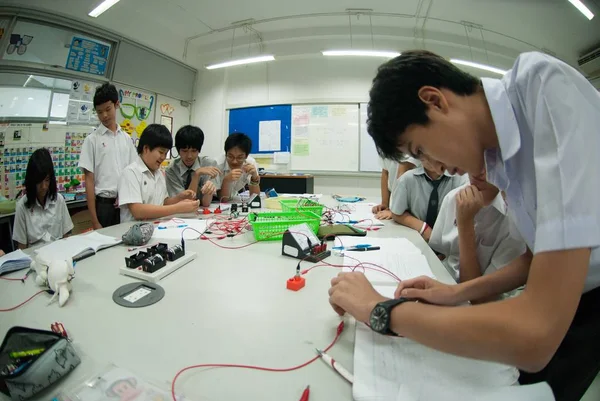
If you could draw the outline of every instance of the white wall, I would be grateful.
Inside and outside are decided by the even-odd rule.
[[[175,136],[176,132],[183,126],[190,124],[190,107],[186,107],[182,106],[180,101],[163,95],[158,95],[155,115],[155,122],[161,124],[161,116],[173,117],[172,127],[167,128],[172,129],[172,135]]]
[[[203,153],[214,156],[223,152],[222,145],[228,131],[228,116],[226,110],[230,108],[275,104],[328,103],[345,102],[354,103],[367,102],[370,87],[378,66],[386,60],[375,58],[348,58],[326,57],[318,55],[279,58],[272,62],[215,70],[207,70],[198,64],[199,73],[195,91],[195,101],[192,107],[192,123],[198,125],[204,130],[206,137]],[[376,195],[380,194],[378,174],[362,175],[358,177],[339,177],[332,174],[327,176],[318,174],[315,181],[315,191],[327,193],[353,194]],[[268,169],[274,166],[261,164]]]

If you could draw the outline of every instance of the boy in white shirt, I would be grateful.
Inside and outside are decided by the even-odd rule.
[[[433,163],[429,160],[423,158],[421,167],[410,170],[397,179],[392,194],[391,212],[393,213],[393,220],[397,223],[416,230],[427,242],[430,237],[438,215],[440,205],[447,193],[469,181],[465,178],[457,175],[451,176],[439,168],[439,164]]]
[[[121,213],[121,222],[136,220],[143,220],[160,218],[175,214],[197,212],[199,203],[195,198],[196,194],[191,190],[186,190],[172,197],[168,197],[165,179],[160,167],[168,152],[172,147],[173,140],[169,131],[165,126],[157,124],[150,124],[142,133],[137,148],[139,157],[124,170],[121,176],[119,184],[119,205]]]
[[[442,57],[424,50],[405,52],[380,67],[370,92],[369,131],[380,154],[396,159],[402,154],[423,155],[439,161],[450,171],[478,175],[487,169],[487,180],[505,193],[510,218],[527,244],[529,250],[509,265],[493,273],[452,286],[424,277],[402,281],[396,292],[395,306],[386,303],[361,273],[349,273],[333,279],[329,300],[339,314],[347,311],[360,321],[370,320],[370,312],[376,311],[384,323],[379,332],[388,330],[442,351],[468,357],[515,365],[521,369],[520,384],[548,381],[557,401],[579,401],[600,370],[600,203],[600,134],[600,94],[580,72],[565,63],[546,54],[534,52],[521,54],[511,69],[500,79],[473,77]],[[515,297],[471,307],[448,307],[468,300],[504,293],[526,284],[525,290]],[[405,302],[412,299],[423,299],[425,303]]]
[[[116,113],[119,106],[119,97],[116,86],[106,83],[96,89],[94,97],[94,107],[101,123],[97,129],[84,139],[79,162],[79,167],[83,170],[85,175],[86,197],[88,208],[90,212],[94,229],[111,226],[120,222],[117,198],[119,179],[122,171],[138,157],[131,137],[122,131],[116,120]]]
[[[470,185],[465,185],[455,189],[448,193],[442,202],[437,220],[429,241],[430,248],[445,256],[442,263],[457,282],[464,282],[493,272],[507,265],[526,251],[526,246],[523,239],[515,232],[515,237],[511,236],[509,228],[510,224],[504,199],[498,188],[485,181],[485,173],[479,176],[470,176]],[[477,301],[484,301],[499,298],[491,297]]]
[[[406,172],[417,167],[421,167],[421,162],[411,157],[403,159],[400,163],[394,160],[382,158],[380,159],[382,168],[381,179],[381,192],[382,202],[379,204],[373,207],[372,211],[377,219],[384,220],[392,219],[392,213],[389,208],[392,191],[397,179]]]
[[[216,166],[216,161],[208,156],[198,156],[201,150],[204,142],[204,133],[199,127],[188,125],[179,129],[175,137],[175,146],[180,157],[172,161],[166,171],[167,189],[170,196],[174,196],[182,192],[187,189],[194,191],[197,195],[201,194],[201,205],[205,207],[209,206],[216,191],[216,186],[209,178],[216,178],[221,172]]]
[[[15,216],[12,239],[17,242],[20,249],[24,249],[35,244],[54,241],[68,235],[74,227],[63,196],[57,192],[57,186],[53,163],[50,153],[46,148],[40,148],[33,152],[28,162],[25,179],[26,194],[17,202]]]
[[[221,171],[221,175],[216,179],[217,192],[219,200],[228,200],[234,197],[243,189],[247,186],[250,194],[260,194],[260,177],[258,174],[258,166],[254,158],[249,156],[252,146],[252,141],[248,136],[242,133],[233,133],[228,136],[224,146],[225,154],[217,159],[217,168]]]

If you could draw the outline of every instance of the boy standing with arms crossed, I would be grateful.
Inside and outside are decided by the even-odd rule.
[[[131,138],[122,131],[116,120],[116,113],[119,106],[119,97],[116,86],[106,83],[96,89],[93,102],[96,112],[101,123],[97,129],[84,140],[79,163],[79,167],[84,170],[88,209],[91,215],[93,228],[98,229],[118,224],[120,223],[120,213],[117,200],[119,178],[122,171],[138,157]]]

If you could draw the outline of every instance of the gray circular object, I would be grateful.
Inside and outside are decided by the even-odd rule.
[[[146,282],[141,283],[137,282],[124,285],[118,288],[113,294],[112,298],[115,303],[121,306],[131,308],[139,308],[148,306],[156,303],[164,297],[165,293],[164,289],[160,286],[154,283]]]

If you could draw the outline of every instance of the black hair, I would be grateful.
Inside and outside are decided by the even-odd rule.
[[[137,149],[138,155],[143,153],[144,146],[148,146],[150,150],[160,147],[170,150],[173,144],[173,140],[170,132],[166,126],[159,124],[151,124],[146,127],[142,133],[138,143]]]
[[[237,147],[241,149],[246,155],[250,154],[252,146],[252,140],[246,134],[242,133],[231,133],[227,138],[224,145],[224,149],[226,153],[233,148]]]
[[[119,95],[117,90],[115,86],[108,83],[106,83],[96,88],[96,89],[93,101],[94,107],[96,107],[110,101],[115,105],[119,100]]]
[[[461,70],[453,64],[439,55],[423,50],[412,50],[404,53],[380,66],[374,79],[372,85],[368,107],[368,132],[373,139],[379,154],[384,158],[400,161],[403,156],[398,147],[398,139],[411,124],[427,125],[429,121],[427,114],[427,105],[419,98],[418,91],[425,86],[430,86],[440,89],[448,89],[458,95],[465,96],[474,94],[482,84],[479,79]]]
[[[199,152],[201,151],[204,141],[204,134],[202,130],[198,127],[190,125],[186,125],[178,130],[175,137],[175,146],[178,152],[182,149],[186,149],[190,148],[195,149]]]
[[[26,172],[24,184],[27,198],[25,204],[28,209],[34,207],[37,197],[37,190],[36,185],[40,183],[49,177],[50,181],[47,198],[52,200],[56,200],[57,194],[57,189],[56,178],[52,158],[47,148],[40,148],[35,150],[29,159]]]

